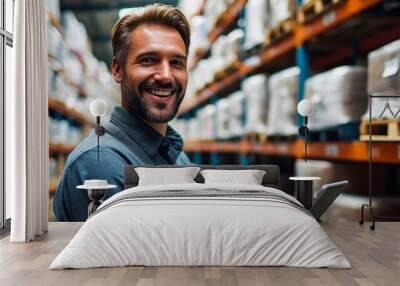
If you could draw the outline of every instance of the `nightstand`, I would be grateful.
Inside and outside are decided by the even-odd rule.
[[[313,182],[321,180],[321,178],[319,177],[290,177],[289,179],[295,182],[295,191],[294,195],[297,200],[301,203],[303,204],[303,206],[309,210],[311,209],[313,200]]]

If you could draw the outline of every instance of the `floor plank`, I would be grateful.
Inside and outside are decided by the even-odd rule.
[[[294,285],[386,285],[399,285],[397,279],[400,272],[400,222],[378,222],[375,231],[370,231],[368,223],[360,227],[355,221],[329,220],[320,223],[330,237],[344,253],[352,264],[353,269],[314,269],[278,267],[128,267],[76,270],[65,270],[49,271],[48,267],[57,254],[63,249],[80,227],[82,223],[49,223],[49,233],[29,244],[18,243],[10,244],[8,238],[0,240],[0,286],[11,285],[121,285],[152,286],[177,286],[184,285],[207,286],[224,285],[235,286]]]

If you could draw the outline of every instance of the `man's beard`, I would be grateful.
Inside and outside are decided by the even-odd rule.
[[[179,84],[175,84],[169,83],[168,84],[158,83],[153,80],[147,80],[141,83],[138,88],[134,88],[133,83],[129,77],[127,77],[122,81],[121,86],[122,96],[129,105],[129,111],[131,111],[138,115],[145,120],[149,122],[160,123],[166,123],[170,121],[174,118],[178,111],[179,107],[183,100],[185,91]],[[174,99],[172,110],[168,114],[164,114],[160,112],[156,114],[150,111],[149,105],[147,107],[145,96],[143,95],[145,87],[160,88],[171,88],[175,89]],[[161,112],[164,107],[160,103],[157,107]]]

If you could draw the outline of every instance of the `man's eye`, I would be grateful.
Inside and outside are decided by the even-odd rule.
[[[180,60],[173,60],[171,63],[172,65],[180,67],[184,67],[185,65],[184,61]]]
[[[141,63],[146,64],[150,64],[154,63],[154,59],[150,58],[145,58],[141,60]]]

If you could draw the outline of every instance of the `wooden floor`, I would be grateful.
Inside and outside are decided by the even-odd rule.
[[[74,235],[80,227],[81,223],[50,223],[48,234],[32,243],[24,244],[10,244],[8,238],[0,240],[0,285],[4,286],[31,285],[66,285],[70,286],[91,285],[138,285],[142,286],[159,285],[175,286],[182,285],[247,285],[251,286],[274,285],[400,285],[400,223],[377,223],[376,231],[370,231],[368,223],[362,226],[357,223],[343,220],[338,220],[333,223],[325,222],[321,224],[332,239],[344,253],[354,267],[348,270],[330,269],[312,269],[281,267],[131,267],[76,270],[48,270],[50,263]]]

